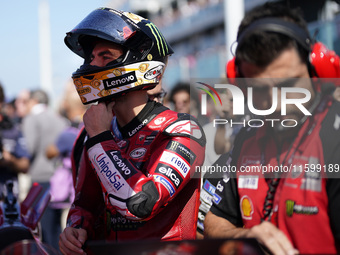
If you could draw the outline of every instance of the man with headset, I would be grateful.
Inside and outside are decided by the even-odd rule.
[[[320,77],[339,77],[338,56],[329,57],[329,52],[321,47],[326,52],[320,52],[320,44],[312,42],[304,21],[298,11],[280,5],[267,3],[248,12],[239,26],[235,59],[228,66],[234,65],[233,71],[228,73],[228,77],[239,85],[251,87],[254,108],[258,110],[269,110],[278,97],[276,111],[262,118],[276,121],[267,121],[260,127],[244,127],[236,138],[232,152],[219,158],[215,164],[222,166],[233,166],[236,171],[231,171],[221,176],[215,187],[211,186],[213,176],[209,176],[203,185],[214,191],[212,205],[204,220],[204,233],[206,237],[233,238],[256,238],[265,248],[274,254],[291,254],[302,253],[335,254],[340,241],[340,220],[338,216],[340,201],[340,182],[337,174],[340,162],[340,104],[332,99],[330,90],[325,89],[327,85],[318,83]],[[281,103],[286,96],[291,104],[286,105],[286,114],[282,114]],[[310,100],[307,96],[303,104],[293,105],[305,95],[310,95]],[[303,113],[301,109],[306,109],[311,115]],[[322,60],[315,55],[326,55]],[[326,65],[329,70],[323,70]]]
[[[171,240],[194,239],[199,197],[200,180],[194,176],[194,168],[203,164],[205,145],[205,136],[196,120],[187,114],[179,114],[154,101],[148,100],[147,90],[155,87],[159,82],[165,69],[168,57],[173,51],[156,26],[148,20],[132,13],[119,11],[108,8],[100,8],[92,12],[71,31],[67,34],[65,41],[68,47],[74,52],[85,59],[85,63],[73,74],[74,84],[84,104],[99,102],[90,106],[83,117],[86,133],[82,131],[75,144],[73,155],[73,174],[75,185],[75,199],[69,213],[67,227],[61,235],[59,245],[63,254],[83,254],[84,241],[97,239],[115,241],[148,239]]]

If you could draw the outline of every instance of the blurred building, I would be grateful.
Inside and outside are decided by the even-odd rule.
[[[227,44],[227,39],[225,25],[226,20],[225,15],[226,10],[225,5],[229,0],[130,0],[120,1],[119,5],[117,1],[111,0],[108,5],[114,8],[131,11],[150,19],[158,26],[176,53],[170,58],[164,78],[164,82],[168,89],[180,81],[188,81],[192,78],[218,78],[225,77],[225,65],[228,59],[231,56],[229,48],[234,49]],[[277,0],[274,2],[281,2],[288,5],[301,8],[308,23],[311,33],[318,40],[324,43],[331,49],[340,54],[340,27],[339,0]],[[258,5],[268,1],[262,0],[234,0],[233,4],[239,4],[241,1],[245,12]]]

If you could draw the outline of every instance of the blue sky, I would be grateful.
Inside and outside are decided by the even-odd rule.
[[[39,37],[38,10],[39,0],[17,0],[15,1],[1,1],[0,6],[1,13],[0,18],[0,35],[1,41],[0,54],[1,58],[0,65],[0,81],[4,87],[6,96],[10,99],[16,96],[21,89],[32,89],[40,87],[39,54]],[[106,6],[109,0],[49,0],[50,14],[51,42],[53,90],[53,94],[54,100],[61,95],[66,83],[70,78],[72,73],[79,67],[82,62],[81,58],[71,52],[64,43],[65,34],[78,24],[85,16],[98,7]]]

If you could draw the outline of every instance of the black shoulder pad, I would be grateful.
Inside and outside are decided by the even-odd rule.
[[[178,119],[166,126],[163,132],[164,133],[169,136],[181,136],[188,137],[198,142],[200,145],[205,146],[206,142],[206,138],[202,128],[197,119],[189,114],[179,113],[178,115]]]
[[[142,186],[142,191],[139,192],[127,200],[126,204],[129,211],[136,216],[140,218],[144,218],[148,217],[151,213],[155,204],[159,198],[159,194],[155,185],[152,181],[149,181]]]

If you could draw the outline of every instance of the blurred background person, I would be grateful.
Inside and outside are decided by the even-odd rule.
[[[69,124],[74,127],[78,127],[83,124],[83,116],[87,108],[88,107],[83,104],[79,98],[79,96],[74,87],[75,87],[72,80],[70,80],[66,85],[64,90],[63,97],[60,104],[59,111],[61,115],[68,119],[70,123]]]
[[[173,110],[179,113],[190,113],[191,108],[196,107],[194,106],[195,102],[192,102],[192,107],[190,105],[190,84],[180,82],[182,83],[177,83],[172,89],[169,97],[169,101],[173,104]],[[197,116],[197,113],[196,115],[193,116]]]
[[[45,153],[47,146],[55,142],[59,134],[64,130],[67,125],[66,119],[61,116],[49,107],[49,98],[47,94],[44,90],[39,89],[30,91],[30,97],[28,101],[28,113],[24,118],[22,123],[24,136],[26,138],[28,151],[31,155],[31,164],[29,170],[32,182],[38,182],[44,189],[48,189],[50,185],[50,181],[55,169],[54,161],[47,158]],[[56,249],[58,249],[58,236],[55,235],[60,229],[60,215],[57,215],[56,212],[49,207],[48,206],[41,219],[42,231],[42,240]]]
[[[22,123],[22,119],[27,115],[28,111],[28,103],[30,96],[30,91],[26,89],[24,89],[20,91],[16,98],[14,103],[16,111],[16,115],[18,119],[18,123],[20,124]]]
[[[205,124],[209,121],[208,117],[201,115],[199,108],[199,96],[195,89],[192,89],[189,83],[183,82],[178,82],[172,89],[170,93],[169,100],[172,105],[169,107],[174,109],[173,110],[179,113],[186,113],[190,114],[198,119],[199,123],[203,126]]]
[[[241,123],[241,118],[236,118],[233,114],[233,98],[231,92],[228,90],[223,91],[225,92],[219,94],[222,101],[222,105],[216,104],[216,118],[226,120],[229,122],[227,124],[215,125],[213,132],[214,134],[214,151],[216,155],[220,155],[230,151],[232,147],[235,137],[238,132],[243,126],[242,124],[236,124],[233,125],[231,121],[234,121],[238,123]],[[211,162],[213,163],[217,160],[218,156]]]
[[[55,142],[49,145],[46,149],[46,157],[50,159],[56,158],[55,167],[55,171],[50,180],[51,189],[50,190],[52,196],[50,206],[52,209],[56,211],[56,215],[61,215],[60,220],[60,232],[55,235],[59,235],[66,226],[66,220],[69,209],[74,198],[74,192],[72,175],[71,164],[71,155],[73,146],[78,134],[83,126],[83,116],[87,108],[79,99],[79,95],[74,88],[74,84],[71,80],[65,87],[64,95],[60,105],[60,109],[61,115],[65,116],[68,120],[68,125],[57,138]]]
[[[15,112],[14,123],[16,123],[18,127],[21,131],[22,133],[22,122],[23,118],[27,115],[28,109],[28,102],[30,95],[30,91],[26,89],[21,89],[18,94],[14,100]],[[19,189],[20,189],[19,198],[21,201],[24,200],[31,186],[31,180],[29,172],[25,172],[27,173],[19,173],[18,175]]]
[[[10,118],[14,124],[17,124],[18,122],[17,113],[16,115],[15,99],[14,99],[7,101],[6,99],[4,103],[3,110],[4,114]]]
[[[235,120],[235,116],[233,116],[233,103],[232,95],[228,89],[224,91],[219,93],[220,99],[221,97],[222,104],[211,105],[211,113],[214,117],[211,121],[203,126],[203,129],[206,135],[207,141],[205,159],[204,166],[211,166],[218,158],[222,154],[228,152],[231,148],[233,144],[234,139],[237,133],[243,125],[232,125],[230,120]],[[214,123],[214,119],[219,119],[228,121],[224,124],[218,124],[219,122]]]
[[[3,194],[6,181],[12,180],[14,184],[13,190],[14,194],[19,195],[18,176],[19,173],[27,173],[29,166],[29,154],[27,150],[25,140],[22,133],[19,129],[13,122],[3,111],[3,107],[5,99],[4,89],[0,83],[0,169],[1,167],[0,176],[0,196]]]

